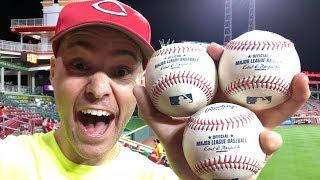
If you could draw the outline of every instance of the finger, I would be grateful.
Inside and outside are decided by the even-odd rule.
[[[256,112],[263,125],[268,128],[272,128],[276,126],[299,110],[309,98],[310,97],[309,82],[308,78],[305,74],[301,73],[295,75],[292,81],[291,86],[291,95],[289,99],[283,103],[273,108],[261,111],[262,112]]]
[[[230,101],[225,95],[221,89],[221,88],[222,87],[218,86],[216,94],[215,94],[213,99],[212,102],[213,103],[226,102],[230,102]]]
[[[136,98],[138,107],[139,109],[139,115],[143,117],[146,121],[155,117],[158,119],[164,119],[165,117],[165,115],[156,110],[153,105],[147,93],[145,88],[141,86],[136,86],[135,88],[134,86],[133,92]]]
[[[207,48],[207,51],[208,53],[211,57],[213,59],[216,61],[220,60],[222,53],[223,55],[224,48],[220,45],[216,43],[212,43],[214,44],[210,44]]]
[[[276,132],[272,131],[266,129],[261,133],[259,138],[260,140],[260,146],[265,154],[268,156],[277,151],[281,146],[283,142],[281,135]]]

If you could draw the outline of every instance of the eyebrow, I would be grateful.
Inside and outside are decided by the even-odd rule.
[[[75,40],[77,41],[72,41],[66,45],[68,49],[74,47],[74,46],[78,46],[82,47],[91,51],[95,51],[95,48],[93,44],[87,41],[79,40]],[[112,52],[112,55],[117,56],[123,56],[127,55],[131,56],[136,62],[143,61],[139,59],[138,54],[131,50],[123,49],[117,49]]]
[[[89,50],[94,51],[95,49],[92,43],[91,43],[87,41],[78,40],[76,41],[72,41],[69,43],[68,43],[67,47],[68,49],[71,48],[75,46],[79,46]]]
[[[114,50],[116,51],[112,52],[113,55],[118,56],[128,55],[132,57],[134,60],[138,62],[139,61],[138,56],[137,54],[130,50],[122,49],[118,49],[120,50]]]

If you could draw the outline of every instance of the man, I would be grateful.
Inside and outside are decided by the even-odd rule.
[[[150,43],[150,26],[146,19],[140,14],[126,5],[114,0],[104,0],[100,1],[86,1],[67,5],[61,12],[58,21],[55,34],[52,40],[55,57],[51,59],[50,79],[54,89],[57,108],[61,121],[60,128],[46,134],[38,134],[27,137],[10,137],[0,143],[0,173],[1,179],[171,179],[197,179],[197,175],[193,174],[184,157],[181,143],[185,123],[160,113],[153,106],[145,91],[143,73],[147,60],[154,51]],[[153,129],[166,150],[170,164],[171,169],[151,162],[147,158],[120,146],[118,140],[127,122],[135,109],[136,103],[138,104],[140,115]],[[285,103],[273,109],[257,112],[266,128],[272,128],[292,114],[308,99],[309,93],[307,76],[299,73],[293,81],[291,98]],[[281,136],[266,129],[260,136],[261,147],[267,155],[274,152],[281,146]],[[219,60],[224,48],[216,44],[209,46],[208,51],[214,60]],[[226,101],[219,92],[216,101]]]
[[[6,110],[5,106],[1,105],[0,108],[0,117],[1,121],[0,119],[1,127],[1,129],[4,133],[5,129],[4,123],[7,118],[5,111]]]
[[[2,122],[5,120],[6,116],[5,110],[6,110],[5,106],[1,105],[0,108],[0,117]]]

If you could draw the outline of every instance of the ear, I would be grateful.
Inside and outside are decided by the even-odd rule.
[[[145,88],[145,71],[146,73],[145,69],[142,74],[141,81],[140,79],[141,83],[140,81],[142,87],[143,85]]]
[[[54,86],[54,81],[53,80],[55,76],[55,74],[56,60],[57,60],[53,55],[50,60],[50,77],[49,77],[51,85]]]

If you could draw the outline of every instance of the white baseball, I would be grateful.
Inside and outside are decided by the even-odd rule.
[[[245,33],[227,44],[224,52],[221,58],[219,66],[219,80],[221,89],[230,100],[235,103],[240,104],[253,110],[268,109],[284,102],[290,96],[289,88],[294,75],[301,71],[299,57],[293,43],[289,40],[275,33],[259,30],[256,30]]]
[[[148,63],[145,74],[146,82],[146,89],[155,107],[161,112],[168,115],[176,117],[185,117],[193,114],[211,102],[216,92],[217,86],[217,71],[214,63],[212,59],[206,51],[206,48],[200,45],[188,43],[175,43],[166,46],[155,52]]]
[[[234,178],[247,179],[257,173],[263,166],[265,155],[261,149],[259,143],[259,135],[263,130],[263,126],[255,114],[248,109],[238,105],[229,103],[215,103],[217,104],[212,104],[202,109],[190,117],[190,118],[187,122],[183,137],[183,150],[187,161],[194,173],[203,179],[209,180],[214,179],[232,179]]]

